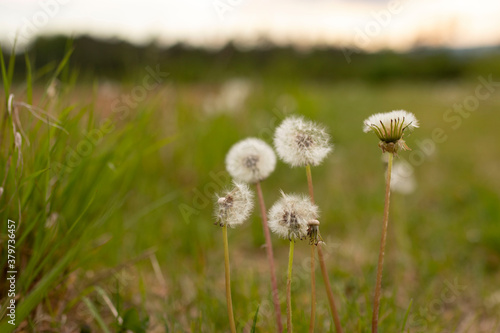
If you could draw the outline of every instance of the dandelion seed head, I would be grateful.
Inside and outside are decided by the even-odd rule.
[[[333,147],[330,143],[330,137],[323,127],[311,121],[306,120],[301,117],[292,116],[285,119],[276,130],[274,138],[274,145],[279,156],[285,163],[289,164],[293,167],[302,167],[308,165],[316,166],[320,164],[327,155],[331,152]]]
[[[292,194],[289,195],[281,192],[282,197],[273,205],[269,211],[269,228],[280,237],[291,240],[302,239],[306,238],[308,234],[309,222],[318,218],[318,208],[316,205],[312,204],[309,197]]]
[[[233,188],[225,192],[224,196],[220,197],[218,195],[214,213],[216,221],[215,224],[221,226],[227,225],[230,227],[234,227],[243,223],[249,216],[253,207],[253,194],[247,184],[234,181],[233,184]]]
[[[402,148],[404,150],[410,150],[403,139],[404,132],[419,127],[419,123],[413,113],[402,110],[398,110],[385,113],[380,113],[374,114],[365,120],[363,130],[365,133],[373,131],[381,141],[379,145],[383,152],[387,151],[393,153],[397,153],[398,148]]]
[[[261,140],[256,138],[248,138],[233,145],[226,156],[226,169],[233,178],[238,181],[248,183],[255,183],[263,180],[269,176],[274,171],[276,164],[276,156],[273,150],[268,144]]]
[[[315,220],[310,220],[308,223],[307,237],[309,238],[309,244],[312,245],[317,245],[323,241],[319,231],[319,227],[320,223],[318,220],[314,219]]]

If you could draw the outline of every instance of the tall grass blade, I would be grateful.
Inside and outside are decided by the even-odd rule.
[[[43,277],[37,284],[28,296],[21,301],[16,312],[16,323],[22,322],[41,301],[48,291],[53,287],[55,282],[60,279],[63,272],[68,266],[80,248],[81,243],[77,243],[73,248],[69,250],[65,256],[58,262],[56,266]],[[8,318],[5,318],[0,324],[0,332],[12,332],[15,327],[7,322]]]
[[[254,316],[252,327],[250,332],[253,333],[257,332],[256,331],[256,327],[258,316],[260,305],[257,308],[257,309]]]
[[[27,88],[26,95],[27,103],[29,104],[33,104],[33,80],[31,63],[28,55],[26,52],[25,56],[26,72],[26,90]]]
[[[83,301],[87,306],[96,321],[104,333],[111,333],[109,329],[105,323],[99,312],[93,303],[87,297],[83,297],[82,299]]]
[[[414,299],[411,299],[404,318],[401,330],[401,333],[404,333],[406,326],[407,320],[412,306],[413,300]]]

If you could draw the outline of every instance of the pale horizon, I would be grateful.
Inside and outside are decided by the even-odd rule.
[[[466,1],[439,0],[381,1],[371,0],[345,1],[307,0],[278,0],[268,3],[262,0],[247,1],[241,0],[187,0],[182,2],[151,0],[136,1],[96,0],[43,0],[39,1],[25,0],[0,0],[0,43],[11,45],[16,36],[21,47],[41,35],[63,34],[68,36],[89,35],[101,38],[115,37],[135,43],[145,43],[155,40],[164,45],[182,42],[198,46],[219,46],[233,40],[242,45],[255,45],[262,37],[280,45],[290,44],[306,47],[319,44],[359,48],[370,52],[386,48],[401,51],[408,50],[416,45],[455,48],[469,48],[500,45],[500,2],[486,0]]]

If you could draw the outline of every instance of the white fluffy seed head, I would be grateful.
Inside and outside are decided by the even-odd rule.
[[[274,171],[276,164],[276,156],[273,150],[268,144],[261,140],[256,138],[248,138],[233,145],[226,156],[226,169],[233,178],[238,181],[248,183],[255,183],[263,180],[269,176]]]
[[[294,167],[303,167],[309,165],[316,166],[320,164],[323,160],[331,151],[333,146],[330,143],[330,137],[323,127],[311,121],[306,120],[302,117],[292,116],[285,119],[275,131],[274,144],[279,157],[286,163]]]
[[[217,196],[215,207],[215,216],[216,220],[215,224],[221,226],[227,225],[230,227],[234,227],[243,223],[249,216],[253,207],[253,194],[246,183],[239,183],[234,181],[233,183],[234,187],[230,190],[226,191],[223,197]]]
[[[405,130],[412,130],[419,127],[419,123],[413,113],[402,110],[398,110],[385,113],[378,113],[371,116],[364,121],[363,131],[366,133],[372,131],[376,134],[381,141],[388,142],[396,142],[402,138]]]
[[[363,131],[366,133],[372,131],[375,133],[380,140],[379,145],[383,153],[387,152],[397,154],[398,149],[400,148],[404,150],[410,150],[403,139],[403,136],[406,130],[412,130],[415,128],[419,127],[419,123],[413,113],[402,110],[398,110],[385,113],[378,113],[371,116],[364,121]]]
[[[309,223],[310,221],[317,220],[318,216],[318,208],[316,205],[312,204],[309,197],[292,194],[288,195],[282,192],[281,191],[282,198],[277,201],[271,208],[268,215],[269,219],[269,228],[280,237],[291,240],[302,239],[307,238]]]

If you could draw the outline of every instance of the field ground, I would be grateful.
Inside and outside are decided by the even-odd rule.
[[[286,83],[234,80],[225,86],[209,83],[183,84],[171,78],[128,105],[123,98],[135,90],[132,84],[60,85],[56,92],[43,97],[41,88],[35,86],[34,103],[60,118],[68,134],[37,121],[20,105],[21,119],[30,141],[22,140],[23,168],[16,183],[13,169],[19,154],[13,150],[12,132],[1,148],[0,175],[8,174],[0,216],[18,220],[21,207],[23,224],[19,232],[26,237],[19,249],[20,288],[26,295],[78,244],[78,254],[70,259],[41,293],[49,299],[33,305],[31,319],[23,324],[27,331],[55,331],[76,329],[85,325],[99,331],[104,324],[113,331],[117,321],[111,310],[114,306],[121,316],[149,318],[148,332],[217,332],[229,330],[225,303],[222,232],[213,225],[213,194],[230,184],[223,162],[230,145],[248,136],[257,136],[271,143],[272,132],[285,114],[301,114],[328,127],[336,148],[324,164],[312,169],[317,204],[321,209],[321,232],[326,243],[327,263],[345,332],[369,332],[384,196],[384,167],[375,135],[362,133],[362,122],[369,114],[403,108],[414,113],[422,124],[405,141],[414,151],[400,153],[400,157],[413,165],[418,188],[411,194],[392,193],[381,312],[381,332],[400,332],[407,309],[412,303],[406,327],[410,332],[500,332],[500,151],[498,144],[500,93],[495,86],[483,100],[474,97],[480,81],[411,83],[401,82],[372,85],[354,81],[333,83],[295,82]],[[255,211],[245,225],[229,231],[234,311],[239,331],[249,332],[255,312],[260,305],[257,332],[274,332],[274,319],[270,304],[270,286],[259,214]],[[295,332],[305,332],[309,324],[309,298],[308,245],[304,242],[296,246],[293,292]],[[262,184],[268,208],[278,198],[280,188],[286,192],[307,192],[305,169],[291,169],[280,161],[275,172]],[[318,271],[317,332],[334,332],[322,280]],[[272,235],[280,290],[285,291],[288,243]],[[14,86],[15,101],[27,101],[25,85]],[[471,112],[451,113],[454,103],[466,103]],[[84,132],[94,133],[93,141],[85,138]],[[110,119],[111,129],[99,123]],[[8,172],[7,156],[13,158]],[[32,281],[22,275],[31,272]]]

